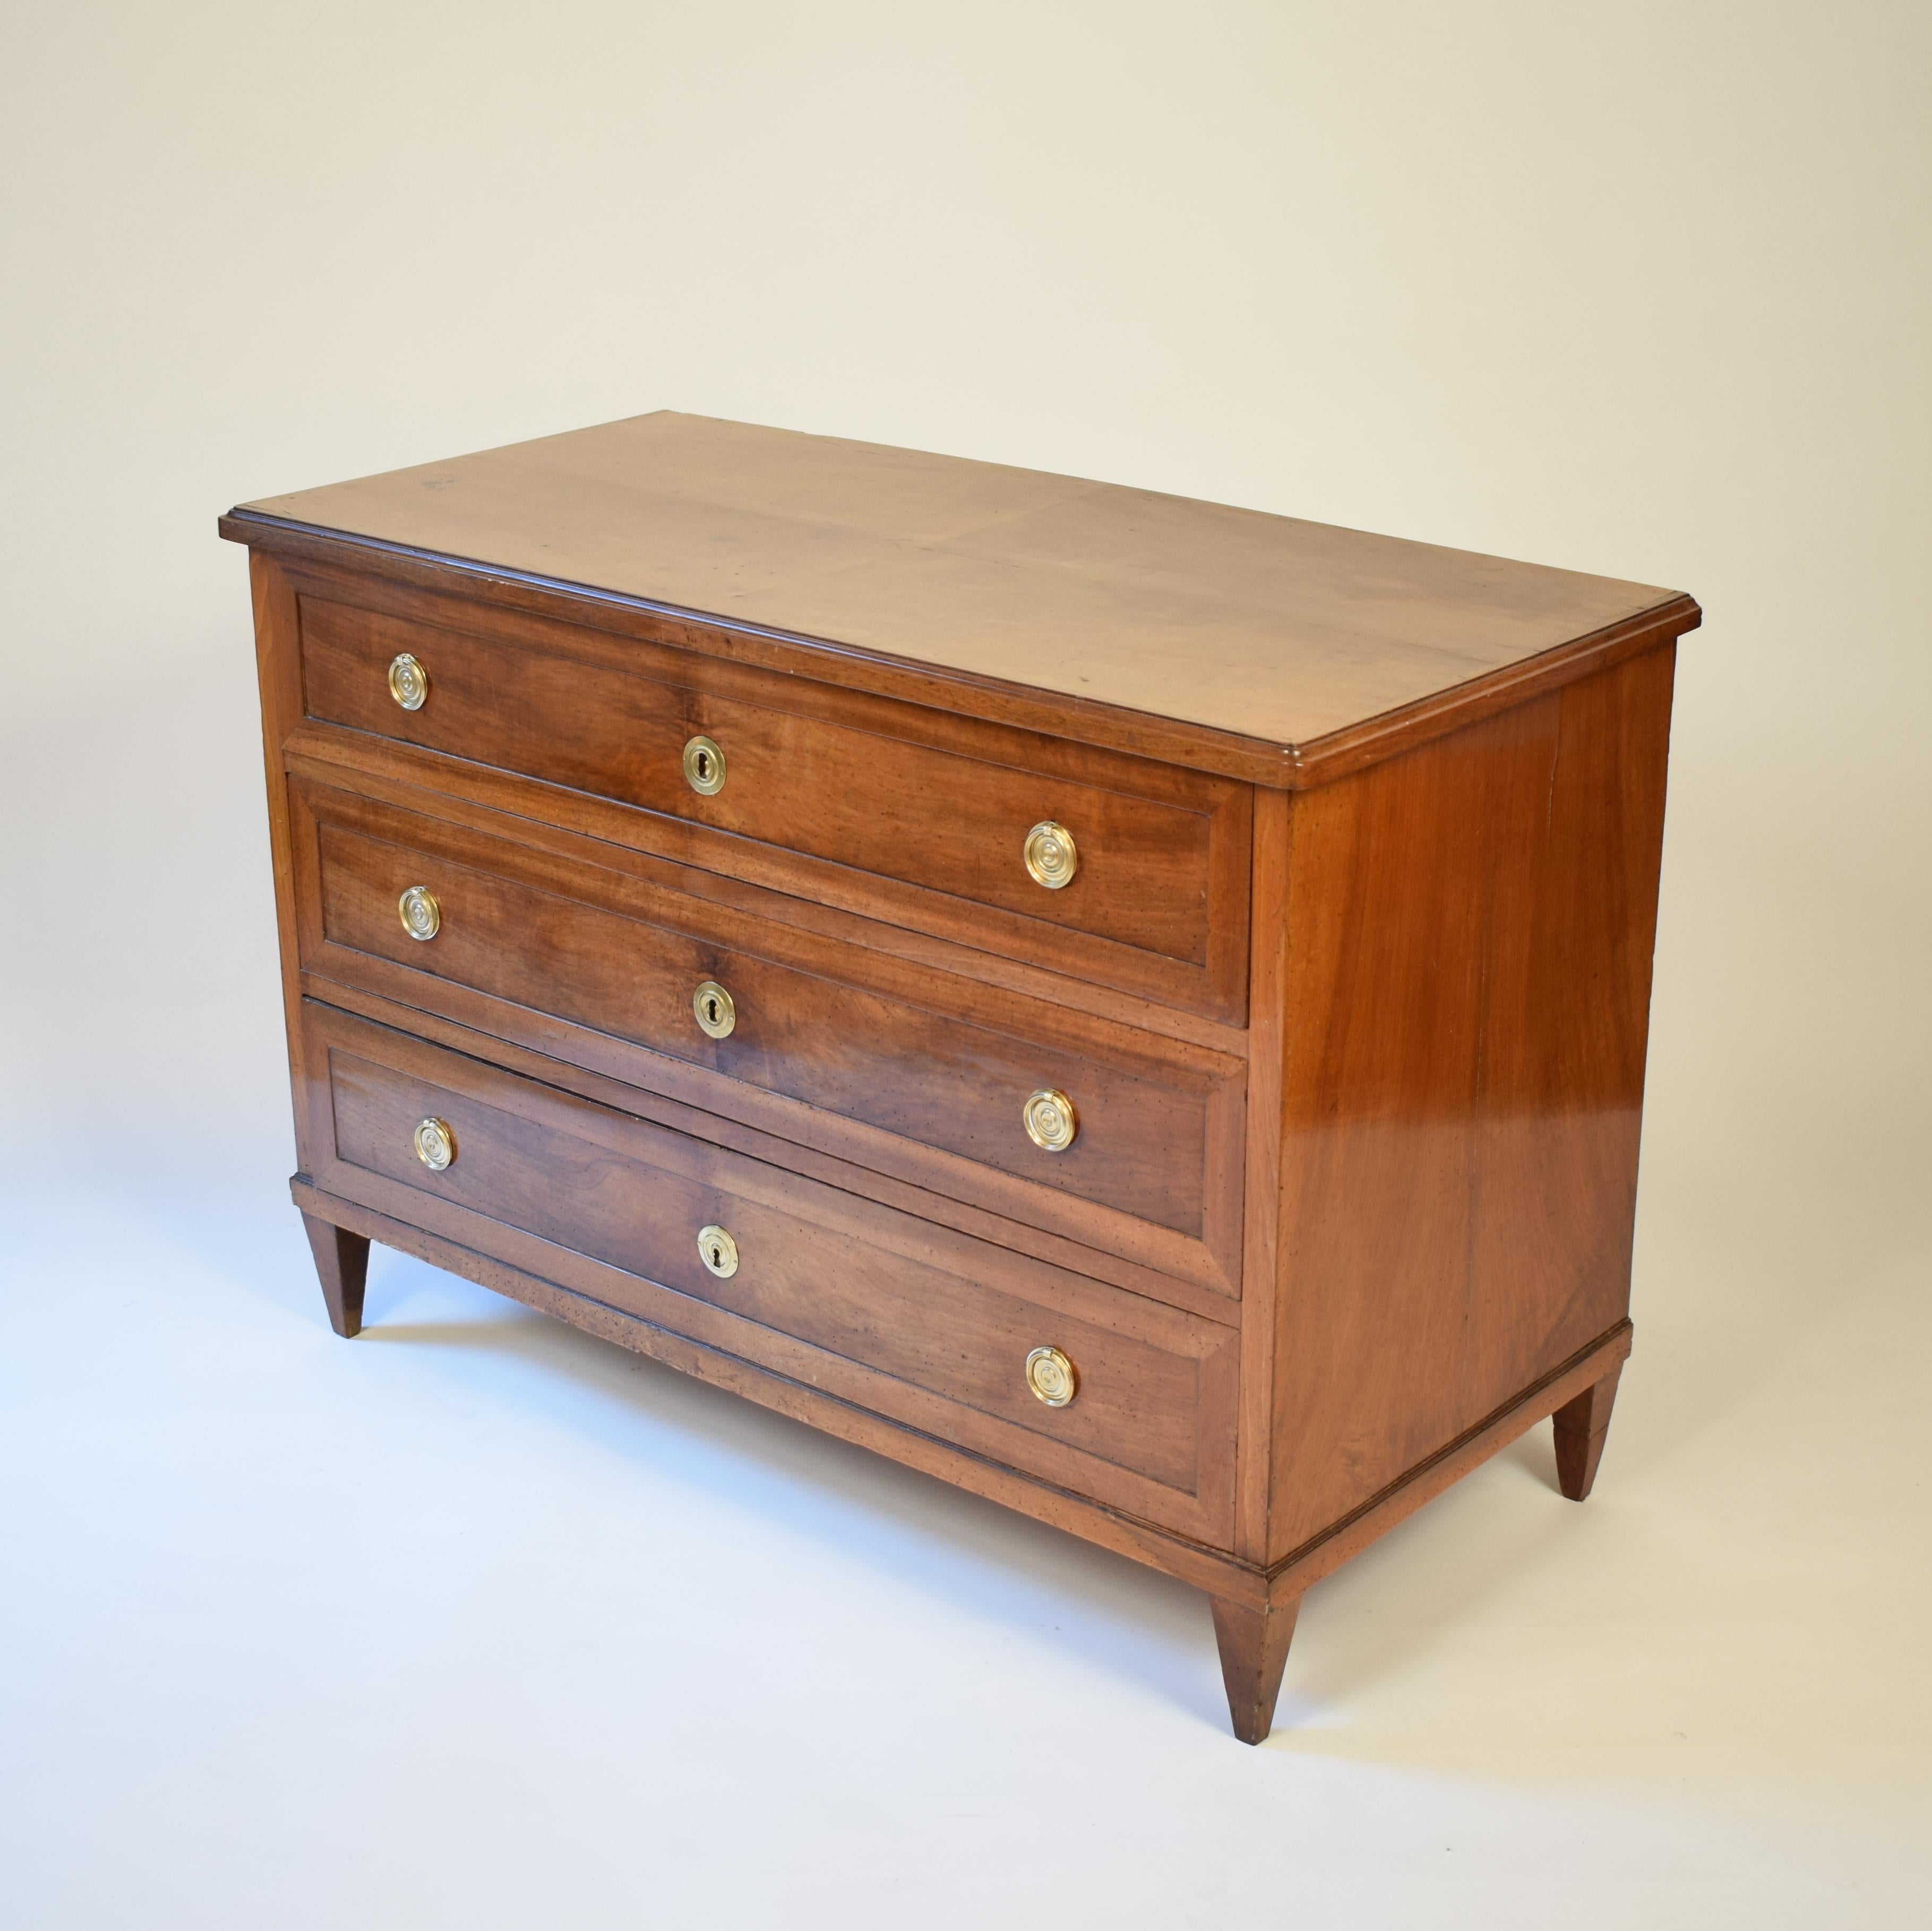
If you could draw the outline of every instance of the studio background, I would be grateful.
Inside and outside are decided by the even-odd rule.
[[[1,1022],[0,1925],[1184,1924],[1919,1924],[1932,1902],[1924,1364],[1932,1347],[1926,531],[1932,520],[1932,13],[1915,4],[1547,5],[436,6],[396,0],[317,10],[11,5],[0,18],[0,558]],[[1595,1496],[1563,1503],[1541,1429],[1310,1594],[1268,1746],[1229,1741],[1205,1603],[1186,1589],[376,1251],[364,1341],[331,1336],[296,1213],[244,556],[214,535],[230,503],[664,406],[1062,471],[1689,589],[1707,617],[1681,647],[1634,1282],[1636,1345]]]

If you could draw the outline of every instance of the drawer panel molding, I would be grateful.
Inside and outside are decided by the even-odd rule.
[[[477,994],[508,1036],[758,1123],[1228,1294],[1238,1293],[1245,1069],[1239,1060],[882,961],[862,948],[816,941],[676,892],[343,791],[298,782],[294,790],[302,963],[321,975],[464,1020]]]
[[[634,1314],[788,1372],[1048,1480],[1060,1480],[1172,1528],[1196,1534],[1226,1521],[1232,1492],[1202,1443],[1233,1428],[1238,1333],[924,1223],[668,1129],[310,1002],[303,1019],[320,1076],[310,1100],[327,1154],[313,1177],[326,1189],[425,1224]],[[1028,1360],[1040,1348],[1057,1348],[1075,1365],[1078,1392],[1062,1407],[1040,1399]],[[425,1121],[434,1123],[442,1165],[427,1162],[418,1146]]]
[[[854,694],[576,625],[506,622],[502,613],[440,599],[428,613],[376,607],[316,587],[298,595],[304,709],[309,718],[632,809],[686,828],[700,862],[748,875],[790,875],[800,891],[827,868],[862,876],[878,914],[952,930],[973,907],[979,943],[1062,971],[1120,985],[1221,1017],[1238,1017],[1245,990],[1248,792],[1234,782]],[[405,706],[393,689],[399,662],[415,702]]]

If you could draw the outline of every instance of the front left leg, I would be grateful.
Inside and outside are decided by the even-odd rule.
[[[370,1240],[304,1212],[302,1216],[314,1258],[331,1324],[337,1335],[351,1339],[360,1331]]]

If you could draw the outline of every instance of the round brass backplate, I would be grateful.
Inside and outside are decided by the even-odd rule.
[[[400,896],[398,904],[402,928],[413,940],[426,941],[434,938],[440,930],[440,903],[436,895],[425,886],[409,887]]]
[[[726,778],[726,766],[724,754],[717,742],[708,736],[699,735],[689,739],[682,749],[682,767],[686,780],[694,791],[705,796],[715,795],[722,789]]]
[[[1064,1152],[1073,1144],[1078,1132],[1078,1114],[1070,1098],[1060,1090],[1040,1090],[1030,1095],[1024,1104],[1022,1117],[1026,1132],[1036,1145],[1050,1153]]]
[[[729,1278],[736,1273],[739,1263],[738,1249],[731,1235],[722,1228],[714,1225],[700,1228],[698,1237],[698,1247],[703,1263],[710,1273],[719,1278]]]
[[[412,712],[422,709],[429,694],[429,676],[425,668],[412,655],[405,652],[394,657],[388,670],[388,685],[393,699],[403,709]]]
[[[721,985],[709,979],[698,984],[692,997],[694,1013],[702,1030],[712,1039],[722,1039],[731,1034],[735,1024],[735,1005],[730,994]]]
[[[446,1122],[434,1117],[422,1120],[414,1131],[413,1141],[415,1151],[424,1165],[432,1171],[440,1171],[449,1167],[456,1156],[456,1144],[454,1134]]]
[[[1071,1360],[1058,1348],[1047,1346],[1034,1348],[1025,1359],[1025,1378],[1030,1390],[1043,1404],[1053,1408],[1064,1408],[1071,1403],[1078,1392],[1078,1375]]]
[[[1036,882],[1049,889],[1060,889],[1072,883],[1078,868],[1078,852],[1072,835],[1065,826],[1050,820],[1035,825],[1028,833],[1022,850],[1026,870]]]

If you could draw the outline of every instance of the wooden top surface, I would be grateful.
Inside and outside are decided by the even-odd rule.
[[[1529,659],[1692,627],[1696,607],[1670,591],[1090,481],[665,412],[253,503],[238,511],[226,533],[256,541],[246,524],[260,517],[788,634],[950,673],[1166,719],[1249,745],[1291,768],[1310,747],[1399,714],[1468,709],[1488,685],[1521,688]]]

